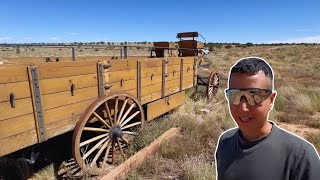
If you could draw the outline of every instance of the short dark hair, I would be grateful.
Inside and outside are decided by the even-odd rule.
[[[267,77],[269,77],[273,83],[273,74],[272,70],[270,66],[267,62],[260,58],[254,57],[247,57],[249,58],[244,58],[239,60],[231,69],[230,71],[230,75],[237,72],[241,73],[250,74],[257,74],[260,72],[258,71],[263,71]]]

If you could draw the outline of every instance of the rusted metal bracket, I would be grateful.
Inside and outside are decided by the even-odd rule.
[[[105,92],[104,76],[104,67],[105,69],[104,65],[105,66],[102,62],[98,62],[97,75],[98,73],[98,85],[99,97],[100,97],[104,96]]]
[[[41,101],[40,92],[39,81],[38,74],[38,70],[36,66],[29,66],[31,75],[31,79],[30,82],[32,83],[34,100],[35,109],[35,113],[37,122],[38,129],[39,127],[38,140],[41,142],[46,141],[46,136],[44,124],[43,113]]]
[[[107,90],[111,88],[112,86],[112,84],[106,84],[104,87],[105,90]]]
[[[15,97],[14,93],[10,93],[10,102],[11,108],[15,108]]]
[[[75,48],[74,47],[70,48],[72,49],[72,61],[75,61]]]
[[[105,69],[107,69],[111,67],[112,66],[111,63],[106,63],[108,64],[104,64],[103,67]]]
[[[180,69],[180,86],[179,84],[180,91],[182,91],[183,81],[183,70],[184,60],[185,59],[181,58]]]
[[[141,90],[142,86],[141,79],[142,72],[141,71],[141,61],[137,61],[137,96],[139,101],[141,101]],[[151,78],[152,80],[152,75]]]
[[[167,74],[167,67],[168,61],[165,59],[163,59],[162,64],[162,87],[161,96],[162,98],[165,97],[165,85]]]
[[[194,73],[193,78],[194,76],[193,81],[193,85],[194,87],[197,86],[197,68],[198,58],[196,58],[198,57],[194,58],[194,63],[193,67]]]

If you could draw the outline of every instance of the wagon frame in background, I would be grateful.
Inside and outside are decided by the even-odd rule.
[[[0,157],[29,146],[46,141],[51,138],[67,132],[73,130],[72,150],[74,158],[80,167],[87,170],[91,174],[95,174],[104,169],[106,164],[114,163],[114,157],[125,153],[124,148],[128,146],[136,134],[136,130],[145,123],[185,103],[185,90],[197,86],[198,76],[197,70],[201,57],[194,56],[168,57],[142,58],[130,57],[126,59],[112,60],[100,60],[87,58],[86,61],[55,62],[49,63],[17,64],[0,65],[0,111],[1,115],[0,120]],[[158,52],[157,56],[164,54]]]

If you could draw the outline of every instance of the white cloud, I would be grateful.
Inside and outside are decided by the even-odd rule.
[[[12,40],[11,39],[13,38],[9,37],[0,37],[0,41]]]
[[[58,37],[53,37],[49,39],[53,40],[60,40],[62,38]]]
[[[320,35],[316,35],[318,36],[310,36],[298,38],[293,38],[285,40],[275,40],[267,42],[268,43],[320,43]]]

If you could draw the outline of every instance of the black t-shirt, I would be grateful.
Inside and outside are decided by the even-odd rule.
[[[255,141],[248,142],[241,138],[241,134],[238,128],[232,129],[227,131],[221,135],[216,152],[217,178],[219,180],[303,180],[320,180],[320,159],[314,147],[306,141],[278,127],[273,123],[272,131],[267,136]]]

